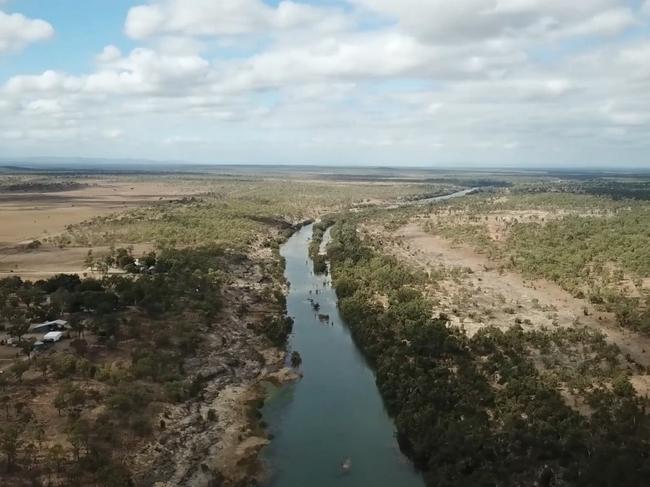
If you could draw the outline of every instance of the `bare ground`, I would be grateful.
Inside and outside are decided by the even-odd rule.
[[[102,179],[89,181],[89,186],[80,189],[50,193],[0,193],[0,246],[13,246],[22,242],[58,234],[68,225],[81,222],[95,216],[105,215],[133,207],[164,200],[175,199],[205,191],[208,186],[183,184],[170,181],[131,181]]]
[[[109,253],[109,247],[69,247],[61,248],[47,243],[37,249],[27,250],[24,246],[6,247],[0,250],[0,278],[12,276],[19,276],[26,280],[33,280],[46,279],[54,275],[63,273],[68,274],[86,275],[90,276],[95,274],[86,267],[84,262],[89,250],[93,252],[95,259]],[[133,254],[137,257],[151,250],[153,246],[146,244],[131,245],[133,249]],[[128,244],[122,244],[115,247],[128,246]],[[118,272],[114,270],[110,272]]]
[[[586,300],[575,298],[554,283],[541,279],[527,280],[519,274],[511,272],[499,272],[498,264],[468,247],[455,245],[444,238],[426,233],[418,223],[410,223],[400,228],[387,238],[379,228],[366,229],[376,238],[383,239],[389,252],[429,272],[437,272],[446,268],[445,277],[439,282],[440,288],[431,294],[438,297],[440,310],[450,315],[453,323],[464,328],[470,334],[485,326],[490,325],[505,328],[512,326],[517,318],[524,328],[559,327],[569,327],[580,324],[602,332],[609,342],[617,345],[625,356],[646,367],[650,365],[650,337],[645,336],[625,330],[616,324],[613,314],[600,311]],[[650,389],[650,381],[647,376],[635,376],[632,382],[640,393],[646,394]],[[450,275],[448,271],[455,268],[456,272]]]
[[[43,240],[63,232],[68,225],[79,223],[94,217],[123,211],[129,208],[150,204],[157,201],[175,199],[200,193],[208,189],[207,185],[161,180],[136,181],[104,179],[83,181],[89,185],[80,189],[51,193],[0,193],[0,278],[15,275],[32,280],[43,279],[59,273],[72,273],[81,274],[88,272],[83,263],[90,247],[62,248],[46,243],[36,249],[28,249],[25,245],[34,240]],[[136,256],[147,250],[149,246],[139,246],[135,251]],[[92,250],[97,256],[108,249],[96,248]]]

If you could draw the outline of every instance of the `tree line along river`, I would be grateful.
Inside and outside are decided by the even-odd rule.
[[[329,487],[336,486],[359,487],[420,487],[424,485],[422,477],[399,449],[392,420],[385,411],[372,371],[357,348],[338,311],[336,295],[329,276],[315,275],[308,248],[312,234],[312,225],[307,225],[297,232],[282,246],[281,253],[286,260],[285,276],[290,286],[287,298],[287,312],[294,320],[294,328],[290,340],[290,348],[301,353],[303,378],[292,385],[275,389],[263,409],[264,418],[273,439],[264,453],[271,475],[266,487]],[[470,189],[450,195],[429,199],[424,203],[464,196],[476,190]]]

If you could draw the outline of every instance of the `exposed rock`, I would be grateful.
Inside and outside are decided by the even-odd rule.
[[[260,289],[237,285],[241,281],[259,282],[261,269],[250,260],[245,259],[237,264],[232,282],[224,292],[226,308],[205,339],[206,345],[199,356],[186,361],[186,370],[193,376],[201,378],[205,385],[202,393],[197,398],[182,404],[169,406],[161,413],[159,421],[164,420],[165,427],[158,433],[155,440],[145,445],[130,459],[136,485],[162,487],[207,487],[220,486],[229,487],[254,485],[262,470],[257,454],[269,442],[259,422],[258,410],[265,398],[264,382],[281,383],[296,380],[299,376],[292,370],[284,367],[286,356],[284,351],[269,347],[266,341],[254,331],[267,315],[280,313],[280,309],[259,298]],[[241,302],[249,302],[249,308],[243,317],[235,312]]]

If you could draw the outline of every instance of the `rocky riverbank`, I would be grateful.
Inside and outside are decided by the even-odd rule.
[[[205,384],[202,393],[195,399],[179,405],[165,407],[156,422],[159,427],[155,440],[144,445],[129,461],[135,473],[136,485],[164,487],[190,486],[194,487],[223,486],[234,487],[255,485],[263,473],[258,453],[269,441],[260,420],[259,410],[265,399],[265,382],[283,383],[295,380],[298,376],[294,371],[285,367],[286,353],[282,349],[269,347],[268,341],[259,333],[259,329],[270,319],[283,313],[282,305],[268,302],[269,289],[278,285],[264,271],[269,258],[276,258],[269,252],[242,261],[233,272],[234,277],[224,292],[225,309],[218,322],[205,338],[206,342],[201,355],[186,362],[186,369]]]

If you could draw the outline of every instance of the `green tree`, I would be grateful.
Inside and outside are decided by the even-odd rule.
[[[29,361],[25,360],[17,360],[10,369],[10,372],[15,376],[18,381],[22,381],[24,373],[28,371],[30,367]]]
[[[5,456],[7,470],[10,471],[15,467],[18,451],[22,443],[21,436],[22,432],[18,425],[14,423],[11,423],[0,426],[0,449]]]

